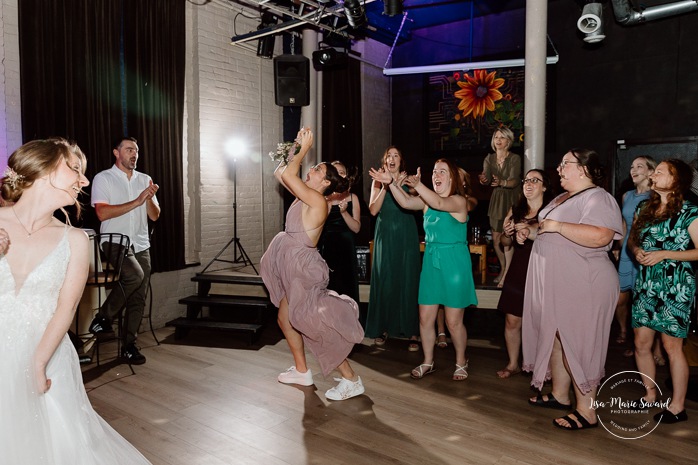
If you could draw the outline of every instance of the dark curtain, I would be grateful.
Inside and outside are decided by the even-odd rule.
[[[168,0],[124,0],[124,37],[123,41],[126,83],[126,117],[128,134],[138,139],[141,152],[139,164],[144,173],[148,173],[160,187],[157,195],[162,211],[152,236],[151,251],[153,269],[159,271],[179,269],[184,265],[184,226],[182,150],[185,54],[185,2]]]
[[[347,67],[336,69],[328,69],[321,71],[323,78],[323,104],[322,113],[323,117],[322,150],[324,160],[329,162],[337,160],[341,161],[350,172],[356,168],[358,175],[363,172],[361,109],[361,87],[360,62],[349,58]],[[357,188],[352,190],[362,199],[362,189]]]
[[[182,177],[182,113],[184,89],[184,67],[185,3],[165,0],[99,0],[19,0],[20,67],[23,141],[53,136],[65,137],[78,143],[88,157],[87,176],[91,180],[96,173],[112,166],[114,159],[112,153],[113,141],[124,135],[137,137],[141,151],[139,170],[150,175],[161,188],[158,194],[162,210],[152,248],[153,272],[184,268],[184,239]],[[99,228],[92,209],[87,208],[82,226]]]

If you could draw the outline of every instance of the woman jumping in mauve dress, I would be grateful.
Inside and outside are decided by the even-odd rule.
[[[84,389],[77,353],[67,334],[86,282],[89,269],[88,238],[83,231],[70,227],[53,217],[54,210],[77,203],[77,195],[88,182],[84,175],[86,158],[80,149],[62,139],[29,141],[14,152],[9,159],[0,191],[5,201],[15,204],[0,210],[0,465],[144,465],[150,463],[94,411]]]
[[[300,152],[286,164],[281,163],[275,172],[275,177],[297,198],[287,212],[286,228],[273,239],[261,260],[261,275],[270,295],[272,303],[279,308],[278,320],[296,364],[278,376],[278,381],[282,383],[309,386],[314,384],[312,373],[307,366],[304,348],[306,344],[319,361],[323,376],[335,369],[343,376],[338,385],[328,390],[324,395],[331,400],[343,400],[362,394],[364,390],[361,378],[354,373],[347,358],[354,345],[362,341],[364,333],[358,319],[358,305],[352,298],[327,289],[329,274],[328,266],[317,251],[316,246],[328,215],[327,201],[324,196],[337,190],[343,192],[347,190],[346,179],[341,177],[331,164],[321,163],[311,168],[304,183],[298,176],[302,160],[313,145],[313,133],[304,127],[299,133]]]

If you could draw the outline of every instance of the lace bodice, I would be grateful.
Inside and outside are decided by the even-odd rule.
[[[64,236],[55,248],[29,273],[20,289],[16,289],[16,283],[9,264],[5,256],[0,257],[0,326],[5,332],[4,337],[11,339],[41,335],[52,317],[55,311],[60,290],[64,281],[66,271],[70,256],[70,249],[66,231]]]

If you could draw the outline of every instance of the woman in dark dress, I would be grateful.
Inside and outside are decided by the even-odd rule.
[[[552,199],[552,190],[550,186],[550,179],[543,170],[533,169],[527,172],[523,181],[523,194],[509,211],[504,221],[504,233],[501,240],[505,247],[513,247],[514,251],[507,275],[507,279],[504,283],[497,308],[506,314],[505,321],[505,338],[509,360],[505,368],[497,372],[497,376],[503,380],[521,372],[519,361],[521,342],[521,319],[523,311],[524,292],[529,259],[533,243],[533,239],[527,238],[520,244],[516,239],[516,232],[525,228],[537,228],[538,224],[537,216],[540,209]]]
[[[392,179],[391,183],[386,184],[373,179],[369,207],[370,213],[377,217],[375,228],[373,249],[370,293],[366,327],[366,337],[375,338],[376,346],[383,346],[388,336],[410,339],[408,351],[419,351],[417,337],[419,330],[419,324],[417,300],[419,283],[420,263],[419,241],[416,221],[413,212],[404,209],[397,204],[389,186],[406,172],[404,160],[400,151],[392,145],[384,153],[381,170],[389,174]],[[407,185],[400,188],[409,192]]]
[[[338,293],[347,295],[359,303],[359,287],[357,271],[358,265],[355,244],[355,236],[361,228],[361,213],[359,200],[356,195],[348,190],[344,192],[331,194],[327,199],[330,210],[317,248],[330,269],[328,289],[332,289]],[[347,170],[343,163],[336,161],[331,163],[337,170],[340,176],[347,179]],[[352,186],[354,179],[350,176],[349,182]]]

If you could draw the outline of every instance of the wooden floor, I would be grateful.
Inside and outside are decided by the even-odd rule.
[[[694,463],[698,454],[698,406],[694,401],[687,404],[690,421],[674,425],[661,425],[646,437],[635,440],[619,440],[602,428],[573,432],[556,429],[550,423],[559,411],[528,406],[529,378],[521,374],[505,381],[497,378],[494,372],[504,366],[506,354],[495,346],[469,348],[470,378],[464,382],[450,381],[454,365],[453,350],[436,350],[436,372],[420,381],[410,380],[409,370],[421,362],[421,353],[408,353],[406,341],[390,340],[383,350],[372,347],[367,339],[350,358],[366,387],[366,394],[343,402],[328,402],[322,394],[336,383],[329,377],[323,378],[313,357],[308,357],[315,375],[316,387],[303,388],[279,384],[275,376],[293,363],[285,342],[274,328],[267,328],[261,342],[253,347],[220,333],[194,332],[182,341],[174,341],[169,327],[156,332],[163,343],[157,346],[148,332],[138,340],[148,361],[131,376],[127,366],[110,363],[84,366],[83,371],[87,390],[95,408],[107,421],[157,465],[290,464],[349,464],[353,465],[410,464],[606,464]],[[614,372],[633,369],[633,360],[622,357],[622,347],[610,347],[607,371]],[[657,379],[664,380],[669,372],[665,366],[658,371]],[[103,359],[110,357],[103,346]]]

